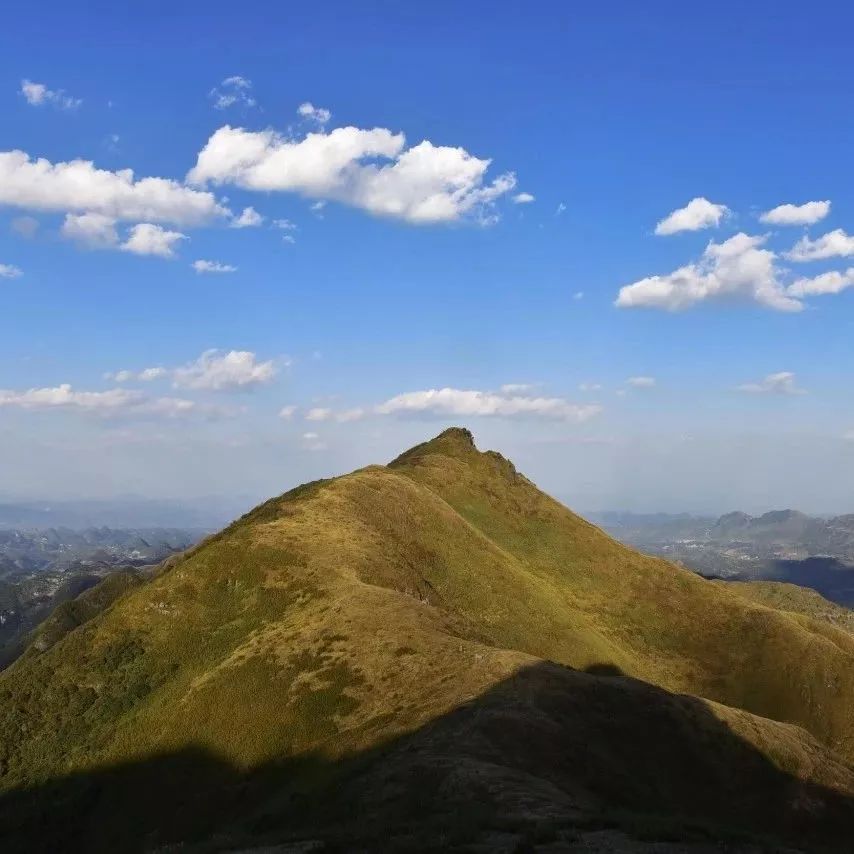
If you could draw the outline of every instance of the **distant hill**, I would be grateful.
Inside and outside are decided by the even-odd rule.
[[[537,489],[499,453],[478,451],[468,430],[452,429],[383,465],[303,486],[262,504],[220,533],[164,563],[152,579],[94,593],[0,676],[0,837],[9,851],[279,850],[696,852],[810,850],[848,851],[854,818],[854,634],[798,595],[750,594],[626,548]]]

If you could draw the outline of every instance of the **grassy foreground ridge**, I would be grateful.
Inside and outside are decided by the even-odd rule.
[[[252,844],[314,841],[330,850],[529,850],[560,843],[560,850],[643,850],[653,840],[678,852],[726,838],[735,850],[844,850],[854,819],[854,639],[845,611],[797,589],[721,584],[624,547],[540,491],[498,453],[477,451],[469,431],[453,427],[388,464],[305,485],[269,501],[186,554],[167,560],[151,580],[119,579],[46,625],[41,641],[0,676],[0,836],[15,850],[147,851],[179,842],[184,850],[234,850]]]

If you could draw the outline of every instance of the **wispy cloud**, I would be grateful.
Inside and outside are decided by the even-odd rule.
[[[737,390],[747,393],[756,394],[800,395],[807,393],[796,385],[795,373],[784,371],[768,375],[759,382],[747,383],[738,386]]]
[[[231,391],[251,388],[271,382],[279,372],[275,360],[259,361],[255,353],[250,351],[223,351],[212,349],[204,352],[195,360],[184,365],[168,369],[161,366],[147,368],[140,371],[121,370],[107,375],[107,377],[121,383],[132,382],[147,382],[170,378],[175,388],[212,391]]]
[[[237,267],[219,262],[206,260],[197,260],[192,263],[193,269],[200,274],[220,274],[237,272]]]
[[[82,103],[82,99],[70,97],[62,90],[51,90],[44,84],[24,79],[21,83],[20,92],[30,105],[38,107],[45,106],[53,106],[62,110],[76,110]]]
[[[238,75],[226,78],[208,93],[215,109],[224,110],[234,106],[240,106],[246,108],[251,108],[257,106],[257,102],[251,95],[252,83],[248,78]]]

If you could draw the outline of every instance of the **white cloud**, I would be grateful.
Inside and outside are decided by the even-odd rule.
[[[22,270],[16,266],[7,264],[0,264],[0,278],[9,278],[7,279],[17,278],[23,275]]]
[[[75,391],[69,383],[55,387],[35,388],[23,391],[0,390],[0,407],[15,407],[27,410],[72,410],[109,415],[154,415],[172,417],[192,413],[197,407],[193,401],[170,397],[150,398],[137,391],[119,388],[102,391]]]
[[[507,172],[486,185],[483,180],[491,161],[477,158],[461,148],[434,145],[428,140],[406,149],[404,136],[382,128],[367,130],[350,127],[310,133],[298,141],[269,130],[255,132],[224,126],[209,138],[187,180],[194,184],[232,184],[249,190],[294,192],[313,199],[338,201],[380,216],[392,217],[419,224],[455,221],[467,216],[483,219],[497,198],[515,188],[515,175]]]
[[[120,241],[116,228],[116,220],[112,217],[97,213],[86,213],[84,214],[67,214],[60,230],[62,236],[90,248],[102,249],[116,247]]]
[[[240,215],[232,219],[230,226],[234,228],[243,228],[260,226],[264,222],[264,217],[260,214],[251,206],[243,209]]]
[[[248,351],[231,351],[226,353],[216,350],[207,350],[193,362],[172,371],[175,387],[219,391],[249,388],[272,381],[277,372],[274,361],[258,362],[255,353]]]
[[[291,421],[297,411],[298,407],[295,405],[289,405],[282,408],[279,412],[279,417],[285,420]]]
[[[284,234],[282,237],[282,241],[289,244],[296,244],[296,238],[291,234]]]
[[[235,105],[250,109],[258,104],[251,95],[252,82],[246,78],[238,75],[225,78],[218,87],[214,87],[209,93],[209,97],[212,101],[215,109],[223,110]]]
[[[794,373],[785,371],[768,375],[759,382],[743,384],[737,387],[739,391],[756,394],[772,394],[795,395],[805,394],[805,391],[796,385]]]
[[[157,380],[167,376],[168,372],[165,368],[159,367],[154,367],[150,368],[147,368],[141,371],[138,375],[138,379],[144,382],[148,382]]]
[[[598,383],[593,383],[588,382],[579,384],[579,390],[585,392],[598,391],[602,389],[602,385]]]
[[[567,209],[566,203],[560,202],[557,207],[555,212],[555,216],[559,216],[563,214]]]
[[[830,211],[831,203],[828,199],[824,201],[811,201],[800,205],[788,204],[783,204],[763,213],[760,217],[760,222],[776,225],[808,225],[813,224],[825,218]]]
[[[430,414],[440,416],[527,417],[579,422],[584,421],[598,414],[601,410],[601,406],[575,404],[561,398],[551,398],[510,395],[493,392],[444,388],[405,393],[392,398],[374,409],[380,415]]]
[[[627,379],[626,381],[626,385],[636,388],[650,388],[655,386],[656,382],[655,378],[647,376],[635,376]]]
[[[695,197],[686,206],[671,213],[657,224],[655,230],[655,235],[670,235],[684,231],[695,231],[718,225],[723,217],[727,215],[729,210],[725,205],[713,203],[703,197]]]
[[[51,105],[64,110],[74,110],[82,104],[82,99],[73,98],[69,96],[62,90],[51,90],[44,84],[38,83],[25,79],[21,83],[21,93],[29,104],[33,106],[40,106]]]
[[[295,230],[299,227],[294,223],[287,219],[277,219],[273,221],[273,226],[277,228],[282,230],[289,231]]]
[[[147,223],[141,223],[131,227],[128,239],[119,247],[124,251],[140,255],[154,255],[159,257],[168,258],[174,257],[174,249],[177,241],[189,239],[186,235],[179,232],[167,230],[158,225]]]
[[[800,311],[803,304],[787,293],[780,281],[780,272],[775,264],[776,253],[762,247],[767,238],[740,233],[719,244],[710,241],[699,262],[684,266],[669,274],[651,276],[621,288],[615,304],[622,308],[644,307],[678,311],[709,299],[746,298],[772,309],[783,311]]]
[[[535,201],[535,196],[526,192],[522,192],[517,194],[512,197],[512,201],[516,204],[526,204],[531,203]]]
[[[32,160],[23,150],[0,152],[0,204],[24,209],[63,212],[94,213],[126,221],[168,222],[183,225],[200,225],[228,215],[228,210],[219,203],[212,193],[189,188],[173,180],[154,177],[135,179],[133,171],[129,169],[113,172],[96,168],[91,161],[80,160],[52,163],[45,159]]]
[[[165,368],[159,367],[151,367],[143,370],[137,373],[127,370],[122,370],[115,372],[105,374],[103,378],[121,383],[133,381],[138,381],[149,382],[166,377],[169,373]]]
[[[248,351],[223,351],[212,349],[204,352],[195,360],[185,365],[174,368],[150,367],[137,372],[126,370],[106,374],[104,378],[121,383],[135,381],[148,382],[170,378],[175,388],[186,388],[198,390],[225,391],[251,387],[271,382],[278,372],[273,360],[259,362],[255,353]]]
[[[311,421],[325,421],[330,420],[334,417],[334,413],[332,409],[323,407],[316,407],[309,410],[305,415],[305,419]]]
[[[805,236],[799,240],[791,250],[783,254],[787,259],[798,262],[821,260],[834,257],[849,257],[854,255],[854,235],[849,235],[842,229],[836,229],[814,240]]]
[[[787,294],[798,299],[810,296],[836,294],[849,287],[854,286],[854,266],[844,272],[830,271],[811,278],[800,278],[787,287]]]
[[[321,126],[326,124],[330,121],[332,113],[327,109],[316,107],[310,102],[304,102],[298,107],[297,112],[302,118],[312,121]]]
[[[224,264],[219,262],[206,260],[197,260],[192,263],[193,269],[198,273],[202,274],[209,273],[232,273],[237,271],[236,267],[228,264]]]
[[[185,234],[164,229],[160,226],[149,223],[143,223],[132,226],[129,230],[127,239],[121,244],[115,218],[97,213],[67,214],[60,230],[62,236],[90,249],[118,249],[140,255],[152,255],[167,258],[173,257],[175,245],[179,240],[188,239]]]

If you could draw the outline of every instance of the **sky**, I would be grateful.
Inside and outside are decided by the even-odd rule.
[[[302,482],[382,461],[454,424],[470,427],[480,447],[500,450],[537,483],[578,510],[723,512],[791,507],[814,513],[854,512],[854,202],[851,32],[854,10],[842,3],[682,4],[313,3],[308,7],[253,3],[148,3],[144,14],[123,4],[46,2],[37,16],[19,4],[5,10],[0,40],[0,499],[243,496],[251,503]]]

